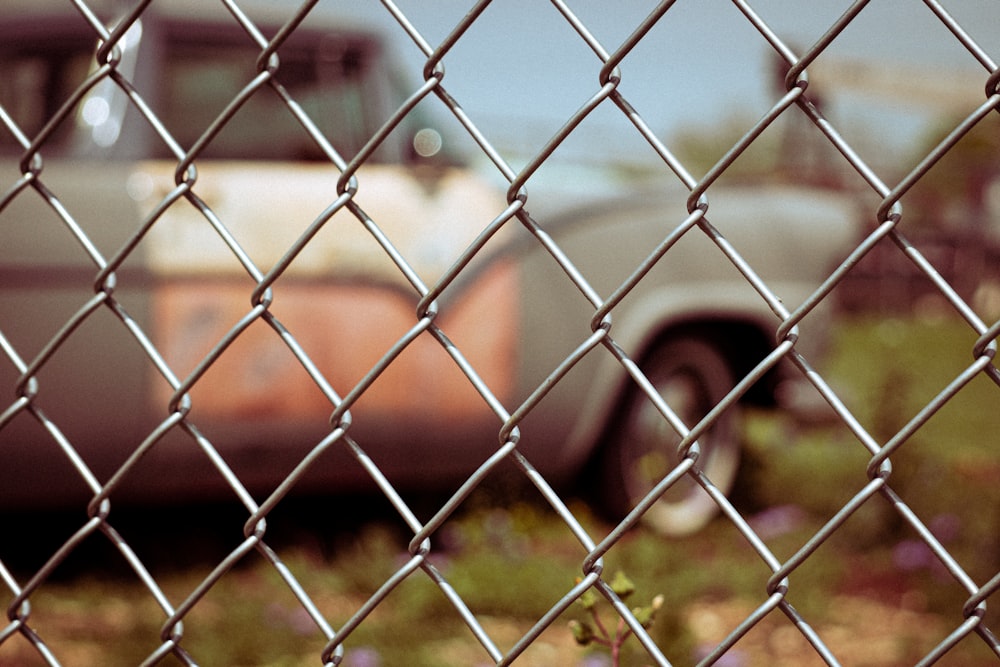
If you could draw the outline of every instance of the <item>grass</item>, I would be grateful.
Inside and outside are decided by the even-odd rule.
[[[876,494],[790,575],[787,599],[808,620],[845,664],[912,665],[959,624],[966,593],[933,557],[890,502]],[[434,537],[431,562],[501,650],[507,650],[573,587],[586,553],[558,517],[534,495],[521,489],[512,494],[479,494]],[[971,577],[981,584],[997,573],[1000,556],[996,527],[1000,502],[1000,463],[994,435],[1000,432],[999,389],[982,376],[965,387],[893,454],[889,485],[928,526]],[[732,525],[722,519],[688,540],[666,540],[641,529],[631,532],[607,552],[605,572],[625,571],[635,583],[637,604],[662,593],[664,602],[649,633],[673,664],[692,664],[765,601],[770,569]],[[750,417],[746,434],[747,463],[735,501],[781,562],[791,557],[870,481],[865,473],[870,454],[842,423],[805,426],[781,415],[759,414]],[[840,327],[824,375],[835,384],[858,421],[880,444],[888,441],[972,361],[973,334],[965,326],[943,321],[897,322],[855,320]],[[30,622],[65,665],[139,664],[159,646],[164,614],[106,545],[98,545],[32,595]],[[255,552],[223,577],[184,619],[183,647],[202,665],[315,665],[327,641],[273,567]],[[334,629],[347,622],[408,559],[406,534],[389,511],[351,521],[332,500],[300,513],[294,506],[273,518],[274,548]],[[347,666],[472,666],[493,664],[443,590],[419,569],[386,597],[346,640]],[[136,518],[134,528],[146,527],[138,548],[173,606],[179,605],[241,537],[232,516],[199,516],[201,539],[185,542],[182,529],[195,519],[173,515]],[[785,616],[775,611],[731,649],[732,664],[822,664]],[[516,665],[609,666],[600,652],[577,647],[566,624],[586,611],[573,604],[529,649]],[[957,665],[997,664],[976,637],[961,642],[940,664]],[[0,644],[0,665],[44,665],[24,639],[17,634]],[[597,541],[611,528],[575,501],[570,508]],[[633,638],[625,642],[621,665],[645,665],[654,662]],[[5,540],[17,534],[5,523]],[[170,656],[159,664],[181,664]]]

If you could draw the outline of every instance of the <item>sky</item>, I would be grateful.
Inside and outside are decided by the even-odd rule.
[[[533,152],[599,90],[601,62],[552,4],[543,0],[494,0],[444,59],[446,87],[492,142],[509,149]],[[940,112],[971,109],[984,100],[985,67],[957,41],[921,0],[872,0],[812,67],[814,88],[832,79],[822,72],[844,72],[845,62],[862,61],[887,80],[853,89],[841,81],[822,90],[829,118],[850,138],[889,152],[904,150]],[[761,117],[779,96],[772,86],[772,49],[731,0],[678,0],[622,62],[620,90],[654,131],[667,142],[685,132],[710,132],[721,123],[749,124]],[[749,0],[749,4],[787,45],[799,53],[817,40],[852,3],[846,0]],[[655,158],[617,108],[607,102],[599,106],[565,145],[576,158],[598,149],[641,161]],[[606,51],[613,52],[658,4],[647,0],[565,0]],[[1000,60],[1000,0],[941,0],[943,5],[993,60]],[[470,0],[398,0],[398,6],[432,46],[439,44],[475,3]],[[422,55],[379,3],[344,3],[363,23],[384,28],[411,75],[419,78]],[[958,93],[943,84],[969,80]],[[902,82],[885,95],[886,82]],[[955,100],[954,107],[937,104],[943,99]]]
[[[983,101],[987,67],[1000,60],[1000,0],[872,0],[808,69],[812,93],[822,95],[825,114],[849,141],[895,158],[923,139],[931,123],[942,114],[968,113]],[[712,136],[722,129],[749,127],[780,99],[774,76],[775,51],[741,11],[739,4],[748,4],[783,43],[797,53],[805,52],[853,4],[852,0],[676,0],[621,63],[619,91],[668,148],[682,137]],[[568,119],[600,90],[602,62],[550,0],[493,0],[444,57],[444,85],[490,142],[508,154],[533,155]],[[621,112],[609,101],[599,105],[556,153],[580,161],[592,156],[642,162],[658,159]],[[343,18],[385,35],[412,90],[421,84],[425,56],[379,0],[319,0],[314,12]],[[615,52],[659,4],[654,0],[562,0],[607,53]],[[393,0],[432,49],[439,45],[476,4],[475,0]],[[984,50],[986,66],[959,43],[928,6],[940,3]],[[304,0],[236,0],[241,6],[256,5],[289,13]],[[34,0],[0,0],[20,5]],[[198,6],[209,0],[185,0]]]

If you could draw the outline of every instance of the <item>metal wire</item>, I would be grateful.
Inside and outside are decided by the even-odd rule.
[[[605,46],[565,1],[552,0],[558,13],[594,57],[595,87],[519,170],[511,165],[450,90],[444,64],[459,41],[482,19],[491,2],[482,0],[435,46],[396,4],[384,0],[385,11],[420,52],[424,80],[388,115],[355,155],[343,155],[285,83],[280,48],[310,16],[318,2],[304,2],[269,39],[235,0],[225,0],[224,7],[258,50],[253,77],[188,147],[183,149],[121,66],[121,40],[157,3],[144,1],[119,22],[106,27],[82,0],[73,3],[100,42],[93,69],[33,136],[17,125],[13,115],[0,106],[0,126],[21,148],[18,179],[0,197],[0,232],[12,203],[38,197],[82,250],[93,270],[86,283],[94,292],[34,353],[16,348],[3,332],[11,323],[0,319],[0,355],[19,376],[0,404],[0,431],[16,419],[34,420],[45,430],[91,493],[86,521],[27,581],[20,582],[0,560],[7,624],[0,629],[0,646],[20,635],[46,665],[64,664],[34,624],[31,601],[84,540],[100,534],[116,547],[163,613],[159,644],[144,660],[152,666],[171,656],[183,664],[197,664],[185,646],[186,619],[224,575],[255,551],[273,567],[326,641],[320,657],[327,666],[341,664],[353,635],[401,583],[422,575],[438,587],[492,664],[511,665],[582,595],[593,589],[605,597],[658,666],[681,660],[659,644],[605,579],[603,557],[624,539],[662,495],[684,480],[699,484],[770,572],[759,603],[698,664],[713,665],[779,609],[824,664],[841,664],[835,650],[790,600],[800,570],[861,509],[882,502],[927,546],[968,599],[952,630],[917,663],[931,665],[972,634],[1000,657],[1000,642],[984,621],[987,602],[1000,586],[1000,573],[980,583],[930,530],[927,521],[894,488],[891,458],[968,384],[983,375],[1000,385],[994,357],[1000,322],[991,325],[901,230],[903,196],[1000,104],[995,61],[939,3],[926,1],[934,16],[985,69],[986,100],[964,118],[898,182],[889,184],[817,105],[807,71],[864,11],[868,2],[857,1],[799,56],[747,1],[733,0],[745,20],[787,68],[783,93],[701,178],[694,175],[644,119],[642,105],[624,95],[625,59],[656,27],[669,24],[677,10],[672,0],[661,2],[621,45]],[[890,241],[976,335],[972,362],[901,428],[883,441],[869,430],[798,348],[800,321],[833,298],[832,294],[882,241]],[[760,380],[781,362],[791,362],[814,387],[869,458],[862,487],[789,557],[780,557],[698,463],[700,438]],[[715,186],[766,132],[793,114],[809,121],[846,170],[879,202],[864,213],[875,222],[805,300],[791,305],[712,220]],[[613,314],[659,264],[670,261],[675,246],[692,237],[705,238],[773,314],[775,345],[698,424],[688,424],[657,391],[612,323]],[[551,483],[517,447],[528,427],[522,424],[583,359],[593,353],[606,353],[679,435],[680,460],[608,535],[592,536]],[[604,295],[591,275],[533,214],[532,179],[596,110],[616,109],[658,159],[664,175],[686,189],[687,208],[620,283]],[[582,578],[511,646],[498,640],[430,559],[444,525],[483,481],[502,463],[511,463],[540,493],[581,547]],[[422,522],[353,433],[352,409],[412,345],[431,338],[496,419],[497,447],[427,522]],[[449,336],[440,301],[490,248],[492,239],[517,227],[593,311],[580,325],[579,343],[554,367],[540,370],[543,378],[519,403],[509,403]],[[347,619],[330,620],[268,542],[268,516],[331,448],[346,448],[412,531],[407,560]],[[506,188],[506,202],[437,277],[423,274],[405,247],[399,247],[364,197],[365,169],[385,142],[430,100],[452,115]],[[250,100],[263,92],[274,92],[339,175],[333,199],[271,266],[262,266],[215,209],[198,172],[204,154]],[[330,429],[262,503],[257,501],[199,423],[195,393],[226,352],[252,328],[267,325],[330,404]],[[333,224],[334,214],[347,214],[407,286],[415,314],[410,326],[353,386],[335,387],[301,342],[302,331],[276,316],[285,273]],[[180,431],[196,444],[248,512],[242,540],[179,604],[174,604],[115,526],[113,508],[117,488],[163,439]],[[81,215],[50,182],[48,148],[91,90],[107,81],[117,87],[174,158],[173,185],[109,260],[76,219]],[[170,389],[165,416],[106,481],[97,477],[58,423],[49,418],[37,398],[45,392],[45,369],[96,313],[111,313]],[[249,278],[243,312],[191,369],[175,368],[119,294],[128,286],[125,265],[146,246],[165,215],[185,205],[192,207]],[[666,541],[663,549],[683,548]]]

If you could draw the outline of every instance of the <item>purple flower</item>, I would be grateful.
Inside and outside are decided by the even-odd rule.
[[[940,542],[945,543],[950,542],[958,537],[961,529],[961,521],[957,515],[949,513],[934,516],[928,524],[929,529]]]
[[[749,523],[761,539],[766,539],[780,536],[796,529],[801,525],[805,517],[805,513],[800,507],[793,505],[783,505],[769,508],[758,513],[749,519]]]
[[[905,571],[913,571],[929,567],[933,560],[933,555],[929,547],[922,541],[915,539],[908,539],[898,543],[893,550],[893,562],[898,569]]]
[[[746,654],[740,650],[730,649],[716,660],[713,664],[713,667],[745,667],[749,664]],[[708,656],[716,646],[704,644],[695,649],[695,659],[699,661]]]
[[[381,659],[378,653],[374,648],[364,646],[349,651],[345,654],[344,665],[351,667],[378,667],[382,664]]]

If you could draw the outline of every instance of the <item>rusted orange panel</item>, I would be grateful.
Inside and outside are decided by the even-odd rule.
[[[345,396],[416,322],[415,307],[417,300],[396,289],[360,284],[290,281],[276,285],[270,311],[282,322],[337,393]],[[240,420],[326,419],[334,408],[273,328],[259,319],[240,335],[192,388],[193,416],[219,421]],[[501,400],[509,400],[514,390],[519,319],[516,273],[512,267],[499,265],[484,274],[462,299],[442,309],[436,322]],[[177,279],[164,281],[154,292],[155,341],[172,370],[183,379],[250,309],[251,285],[208,276],[205,280]],[[404,418],[415,413],[430,411],[444,419],[462,419],[484,411],[484,402],[439,343],[425,331],[398,356],[358,402],[358,409],[373,414]],[[173,392],[161,378],[156,378],[153,396],[158,412],[165,409]]]

